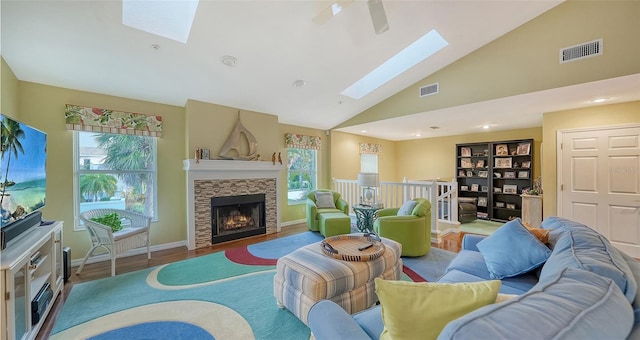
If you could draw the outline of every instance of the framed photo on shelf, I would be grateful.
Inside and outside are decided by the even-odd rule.
[[[527,171],[519,171],[518,174],[518,178],[525,178],[523,179],[529,178],[529,172]]]
[[[507,203],[506,206],[507,209],[516,209],[516,205],[512,203]]]
[[[470,158],[462,158],[461,161],[461,167],[464,168],[473,168],[473,164]]]
[[[479,171],[478,174],[479,177],[486,177],[484,178],[488,177],[488,171]]]
[[[479,185],[477,184],[472,184],[471,187],[471,191],[479,191]]]
[[[484,168],[485,166],[485,161],[483,160],[478,160],[476,163],[476,168]]]
[[[487,156],[488,154],[488,150],[485,149],[485,150],[479,152],[475,152],[474,151],[473,156]]]
[[[504,156],[509,155],[509,151],[508,146],[507,144],[497,144],[496,146],[496,150],[495,154],[499,156]]]
[[[461,156],[471,156],[471,148],[467,147],[462,147],[461,150]]]
[[[527,142],[528,143],[522,143],[518,144],[516,154],[519,155],[529,155],[530,153],[530,148],[531,144]]]
[[[481,186],[481,192],[488,192],[488,186]]]
[[[511,168],[512,166],[512,158],[510,157],[506,158],[495,158],[495,168]]]
[[[478,197],[478,199],[477,206],[486,207],[487,205],[487,197]]]
[[[499,208],[503,208],[505,207],[505,203],[503,202],[497,202],[496,201],[495,206]]]
[[[473,177],[473,171],[469,170],[467,170],[466,175],[468,177]]]
[[[503,188],[503,193],[508,194],[517,194],[517,185],[504,185]]]
[[[495,172],[494,175],[495,178],[501,178],[502,176],[502,174],[498,172]]]
[[[200,158],[203,160],[209,160],[210,158],[210,150],[208,149],[200,149],[201,153]]]
[[[531,164],[531,161],[523,161],[521,165],[522,168],[530,168]]]
[[[502,193],[502,188],[500,187],[494,187],[493,190],[494,193]]]
[[[466,175],[465,171],[463,170],[459,170],[458,177],[465,177]]]
[[[460,187],[460,190],[463,191],[468,191],[468,186],[464,185]]]
[[[506,171],[504,174],[504,178],[516,178],[516,173],[512,171]]]

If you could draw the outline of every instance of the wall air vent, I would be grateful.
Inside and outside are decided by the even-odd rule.
[[[565,63],[603,54],[603,38],[588,42],[573,46],[560,49],[559,53],[560,63]]]
[[[423,97],[439,93],[439,83],[435,83],[426,86],[420,87],[419,92],[419,97]]]

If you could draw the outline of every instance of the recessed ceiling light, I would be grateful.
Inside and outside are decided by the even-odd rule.
[[[160,49],[160,45],[156,44],[152,44],[151,47],[151,48],[155,50],[159,50]]]
[[[610,98],[598,98],[592,101],[594,103],[599,103],[604,102],[610,100]]]
[[[489,129],[490,127],[490,125],[486,124],[481,127],[484,129]]]
[[[361,130],[361,133],[365,133],[368,131],[366,130]]]
[[[306,85],[306,82],[303,80],[296,80],[293,82],[293,86],[296,87],[302,87]]]
[[[440,127],[436,126],[431,126],[430,129],[435,130],[440,129]]]
[[[341,94],[355,99],[359,99],[421,62],[448,45],[448,43],[435,29],[430,31],[411,44],[343,91],[342,90]]]
[[[415,136],[417,137],[421,137],[421,134],[420,133],[416,133]]]
[[[232,56],[226,55],[222,57],[221,58],[221,62],[225,65],[230,67],[234,67],[236,66],[238,61],[237,58],[236,58]]]

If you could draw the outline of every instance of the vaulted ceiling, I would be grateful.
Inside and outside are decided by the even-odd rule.
[[[335,127],[558,5],[563,1],[411,1],[383,0],[390,29],[379,35],[374,32],[366,1],[355,1],[321,25],[311,20],[332,4],[327,1],[228,1],[200,0],[186,44],[122,25],[122,3],[118,1],[55,1],[3,0],[1,4],[1,54],[19,80],[180,106],[190,99],[276,115],[282,123],[328,130]],[[358,100],[339,94],[353,83],[434,28],[449,43],[445,48]],[[408,139],[414,132],[407,130],[421,120],[415,116],[357,125],[342,130],[359,134],[364,128],[378,132],[372,135],[393,140]],[[461,110],[452,108],[438,116],[450,118],[437,122],[429,119],[423,124],[444,126],[460,124]],[[485,115],[500,114],[499,108],[509,102],[487,102],[480,105]],[[238,62],[232,68],[222,62],[223,56],[234,56]],[[521,125],[539,126],[541,117],[535,117]],[[547,110],[559,107],[559,103],[549,100],[549,105],[536,109]],[[534,103],[540,101],[536,96],[521,99]],[[304,81],[304,86],[293,85],[298,80]],[[452,129],[446,134],[455,134],[458,130]]]

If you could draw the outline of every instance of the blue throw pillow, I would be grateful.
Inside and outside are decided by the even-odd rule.
[[[397,212],[397,216],[401,216],[412,215],[413,209],[414,209],[418,202],[413,200],[410,200],[405,202]]]
[[[551,250],[523,226],[519,218],[508,222],[499,228],[491,235],[478,243],[477,247],[484,258],[491,278],[497,279],[501,279],[514,276],[528,272],[540,266],[548,259],[551,254]]]

